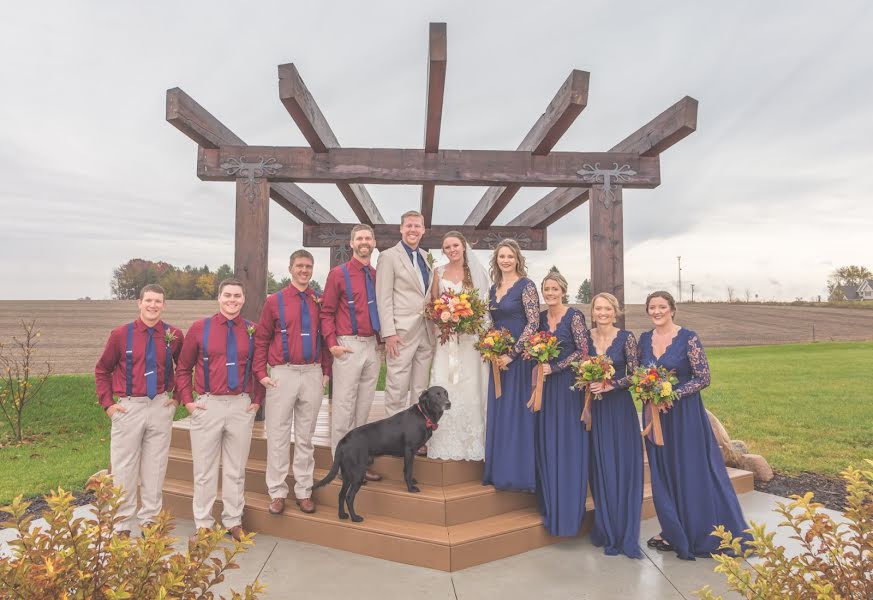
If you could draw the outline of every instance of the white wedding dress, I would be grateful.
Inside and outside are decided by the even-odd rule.
[[[459,460],[484,460],[485,414],[487,399],[488,373],[486,366],[474,346],[477,336],[463,334],[458,341],[456,336],[444,344],[438,342],[433,360],[430,384],[444,387],[448,392],[452,408],[444,412],[431,439],[427,444],[427,457],[434,459]],[[439,277],[439,293],[449,290],[459,294],[462,290],[463,285]]]

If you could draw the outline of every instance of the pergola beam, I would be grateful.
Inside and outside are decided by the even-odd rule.
[[[167,90],[166,101],[166,120],[188,137],[197,143],[200,148],[214,149],[227,144],[244,146],[245,142],[231,130],[178,87]],[[270,185],[269,194],[277,203],[306,224],[335,223],[337,219],[306,192],[293,183],[275,183]]]
[[[248,172],[272,181],[292,181],[316,183],[348,183],[468,185],[491,186],[513,184],[538,187],[555,186],[588,188],[598,183],[587,171],[592,166],[620,166],[625,169],[620,183],[627,188],[654,188],[660,184],[659,157],[640,157],[636,154],[559,152],[540,157],[524,151],[456,150],[441,150],[436,153],[425,153],[423,149],[373,149],[337,148],[320,154],[303,147],[223,146],[218,149],[203,150],[203,159],[198,165],[198,177],[208,181],[232,181]]]
[[[428,84],[426,98],[426,116],[424,142],[425,153],[436,153],[439,147],[439,143],[444,96],[447,60],[447,28],[446,23],[430,23],[429,36]],[[435,188],[434,184],[426,184],[422,186],[420,213],[424,216],[425,224],[428,228],[432,222]]]
[[[610,151],[636,153],[641,156],[652,157],[657,156],[696,130],[697,123],[698,103],[694,98],[686,96],[613,147]],[[560,188],[551,192],[514,218],[508,224],[514,226],[546,227],[589,200],[589,190]]]
[[[340,148],[340,144],[320,109],[299,74],[294,63],[278,65],[280,100],[314,151],[318,153],[326,153],[330,150]],[[336,184],[357,217],[364,223],[373,224],[384,223],[384,219],[366,189],[361,184],[340,182]]]
[[[532,230],[529,228],[493,227],[488,230],[478,230],[470,226],[436,225],[427,229],[420,242],[421,248],[441,248],[443,235],[452,230],[461,232],[474,249],[493,249],[503,238],[514,238],[526,250],[546,250],[547,235],[545,229]],[[307,247],[327,247],[348,246],[351,230],[356,224],[350,223],[316,226],[308,225],[303,226],[303,244]],[[373,226],[378,249],[383,250],[397,244],[400,239],[400,224],[381,224]]]
[[[528,133],[518,148],[519,151],[527,151],[539,156],[548,154],[560,138],[586,106],[588,101],[589,73],[578,70],[573,70],[544,112]],[[488,189],[465,221],[465,225],[471,225],[480,228],[489,227],[521,187],[515,185],[502,187],[493,187]]]

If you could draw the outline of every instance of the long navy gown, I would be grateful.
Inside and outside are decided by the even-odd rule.
[[[499,489],[535,492],[534,416],[526,406],[531,394],[531,387],[533,363],[522,358],[523,342],[537,331],[539,323],[539,296],[535,285],[529,278],[520,278],[498,302],[496,298],[496,286],[492,286],[490,292],[490,313],[494,328],[507,328],[517,341],[510,355],[513,359],[506,371],[501,372],[502,396],[495,400],[493,373],[489,377],[489,382],[486,421],[485,456],[483,484],[492,484]]]
[[[582,360],[589,355],[587,332],[583,313],[570,307],[553,332],[560,342],[560,353],[557,359],[549,363],[552,372],[545,378],[541,410],[536,413],[536,456],[538,505],[543,516],[543,524],[551,536],[576,536],[584,519],[588,485],[589,435],[581,418],[584,395],[580,392],[573,390],[574,376],[569,363]],[[540,315],[540,330],[549,330],[547,310]]]
[[[606,555],[624,554],[632,558],[643,558],[639,543],[641,514],[643,495],[643,446],[637,412],[628,389],[630,376],[638,364],[637,343],[633,333],[620,329],[607,349],[597,349],[592,340],[589,347],[592,355],[603,353],[611,359],[615,368],[614,389],[602,394],[602,400],[592,400],[592,412],[590,484],[595,505],[594,524],[591,534],[592,543],[603,548]]]
[[[728,475],[722,455],[718,447],[699,392],[710,384],[710,371],[705,353],[696,333],[682,327],[659,359],[655,357],[652,348],[652,331],[641,334],[639,345],[641,365],[656,365],[674,371],[680,383],[674,389],[680,395],[670,410],[660,416],[664,441],[664,446],[656,446],[650,439],[646,439],[654,504],[661,528],[661,536],[674,547],[679,558],[692,561],[695,556],[707,557],[718,551],[719,539],[710,535],[716,525],[723,525],[736,536],[750,537],[742,532],[748,527]],[[644,426],[648,419],[644,410]]]

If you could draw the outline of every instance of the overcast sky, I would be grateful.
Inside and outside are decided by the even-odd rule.
[[[133,257],[215,267],[233,261],[234,185],[196,179],[196,145],[165,121],[165,91],[178,85],[251,145],[307,145],[278,98],[276,65],[293,61],[344,147],[422,147],[429,21],[448,23],[448,66],[440,147],[464,149],[515,149],[574,67],[591,73],[588,106],[556,146],[561,151],[604,151],[687,94],[699,100],[698,130],[662,155],[660,188],[625,191],[626,299],[638,303],[651,288],[676,289],[676,257],[681,254],[686,300],[694,282],[696,299],[727,298],[727,286],[765,298],[788,299],[823,294],[826,277],[836,265],[873,265],[873,6],[866,0],[834,3],[781,1],[494,2],[211,2],[29,2],[7,9],[0,24],[0,266],[1,299],[109,298],[112,269]],[[537,281],[556,263],[575,289],[589,273],[588,206],[573,212],[549,229],[549,251],[530,253],[531,274]],[[289,253],[301,245],[302,226],[274,203],[270,215],[270,270],[282,275]],[[434,223],[461,222],[485,189],[437,187]],[[389,223],[420,203],[418,187],[370,185],[369,190]],[[343,222],[355,217],[333,185],[305,185],[305,189]],[[496,223],[505,223],[548,191],[533,187],[519,193]],[[328,263],[327,250],[316,250],[316,278],[323,281]]]

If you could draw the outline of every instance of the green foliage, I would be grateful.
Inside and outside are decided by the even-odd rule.
[[[111,477],[102,475],[89,482],[88,488],[95,493],[94,514],[86,518],[73,516],[72,495],[60,488],[46,499],[49,507],[42,515],[47,522],[46,527],[31,527],[33,517],[26,515],[27,504],[19,495],[8,509],[13,518],[3,526],[17,528],[20,537],[9,542],[12,554],[0,558],[0,597],[26,600],[52,598],[124,599],[165,598],[191,599],[214,597],[210,589],[223,582],[227,570],[239,568],[235,562],[240,554],[253,545],[254,534],[248,534],[228,546],[223,529],[200,530],[188,542],[186,552],[176,552],[172,546],[176,540],[170,536],[175,527],[169,514],[162,511],[153,524],[145,528],[143,537],[137,539],[116,535],[114,531],[120,520],[117,513],[121,491],[112,486]],[[256,581],[242,593],[232,592],[233,599],[256,599],[263,591],[261,584]]]
[[[277,280],[272,272],[269,271],[267,281],[267,293],[272,294],[277,292],[290,284],[291,280],[290,276],[286,276],[279,280]]]
[[[867,267],[856,265],[850,265],[837,268],[832,272],[827,284],[828,294],[829,301],[836,302],[846,300],[845,294],[840,286],[849,286],[856,288],[862,284],[866,279],[873,279],[873,273]]]
[[[590,279],[585,279],[579,288],[576,297],[576,302],[578,303],[587,304],[591,302],[592,295],[591,288]]]
[[[748,599],[777,600],[788,598],[802,600],[873,599],[873,470],[857,470],[850,467],[842,473],[847,485],[847,508],[843,520],[837,521],[821,510],[822,505],[814,502],[810,491],[802,497],[795,495],[792,502],[779,504],[775,512],[784,518],[780,526],[792,532],[791,539],[800,542],[800,552],[794,555],[774,542],[775,533],[766,531],[765,526],[751,523],[750,531],[754,538],[744,550],[741,546],[742,540],[720,526],[711,534],[722,539],[719,548],[732,553],[713,556],[718,564],[714,570],[725,575],[729,589]],[[707,600],[722,599],[705,586],[697,595]],[[873,467],[873,461],[865,460],[869,467]]]
[[[0,411],[12,431],[15,442],[21,442],[23,438],[22,419],[26,408],[39,397],[46,382],[52,371],[52,365],[48,362],[39,374],[36,370],[36,357],[41,333],[36,328],[36,321],[25,322],[21,319],[20,324],[24,332],[23,338],[13,337],[11,349],[0,343]]]
[[[169,271],[176,269],[171,265],[162,261],[156,262],[137,258],[132,259],[116,268],[113,272],[111,283],[112,296],[117,299],[137,299],[141,288],[148,284],[158,283],[160,278]]]

